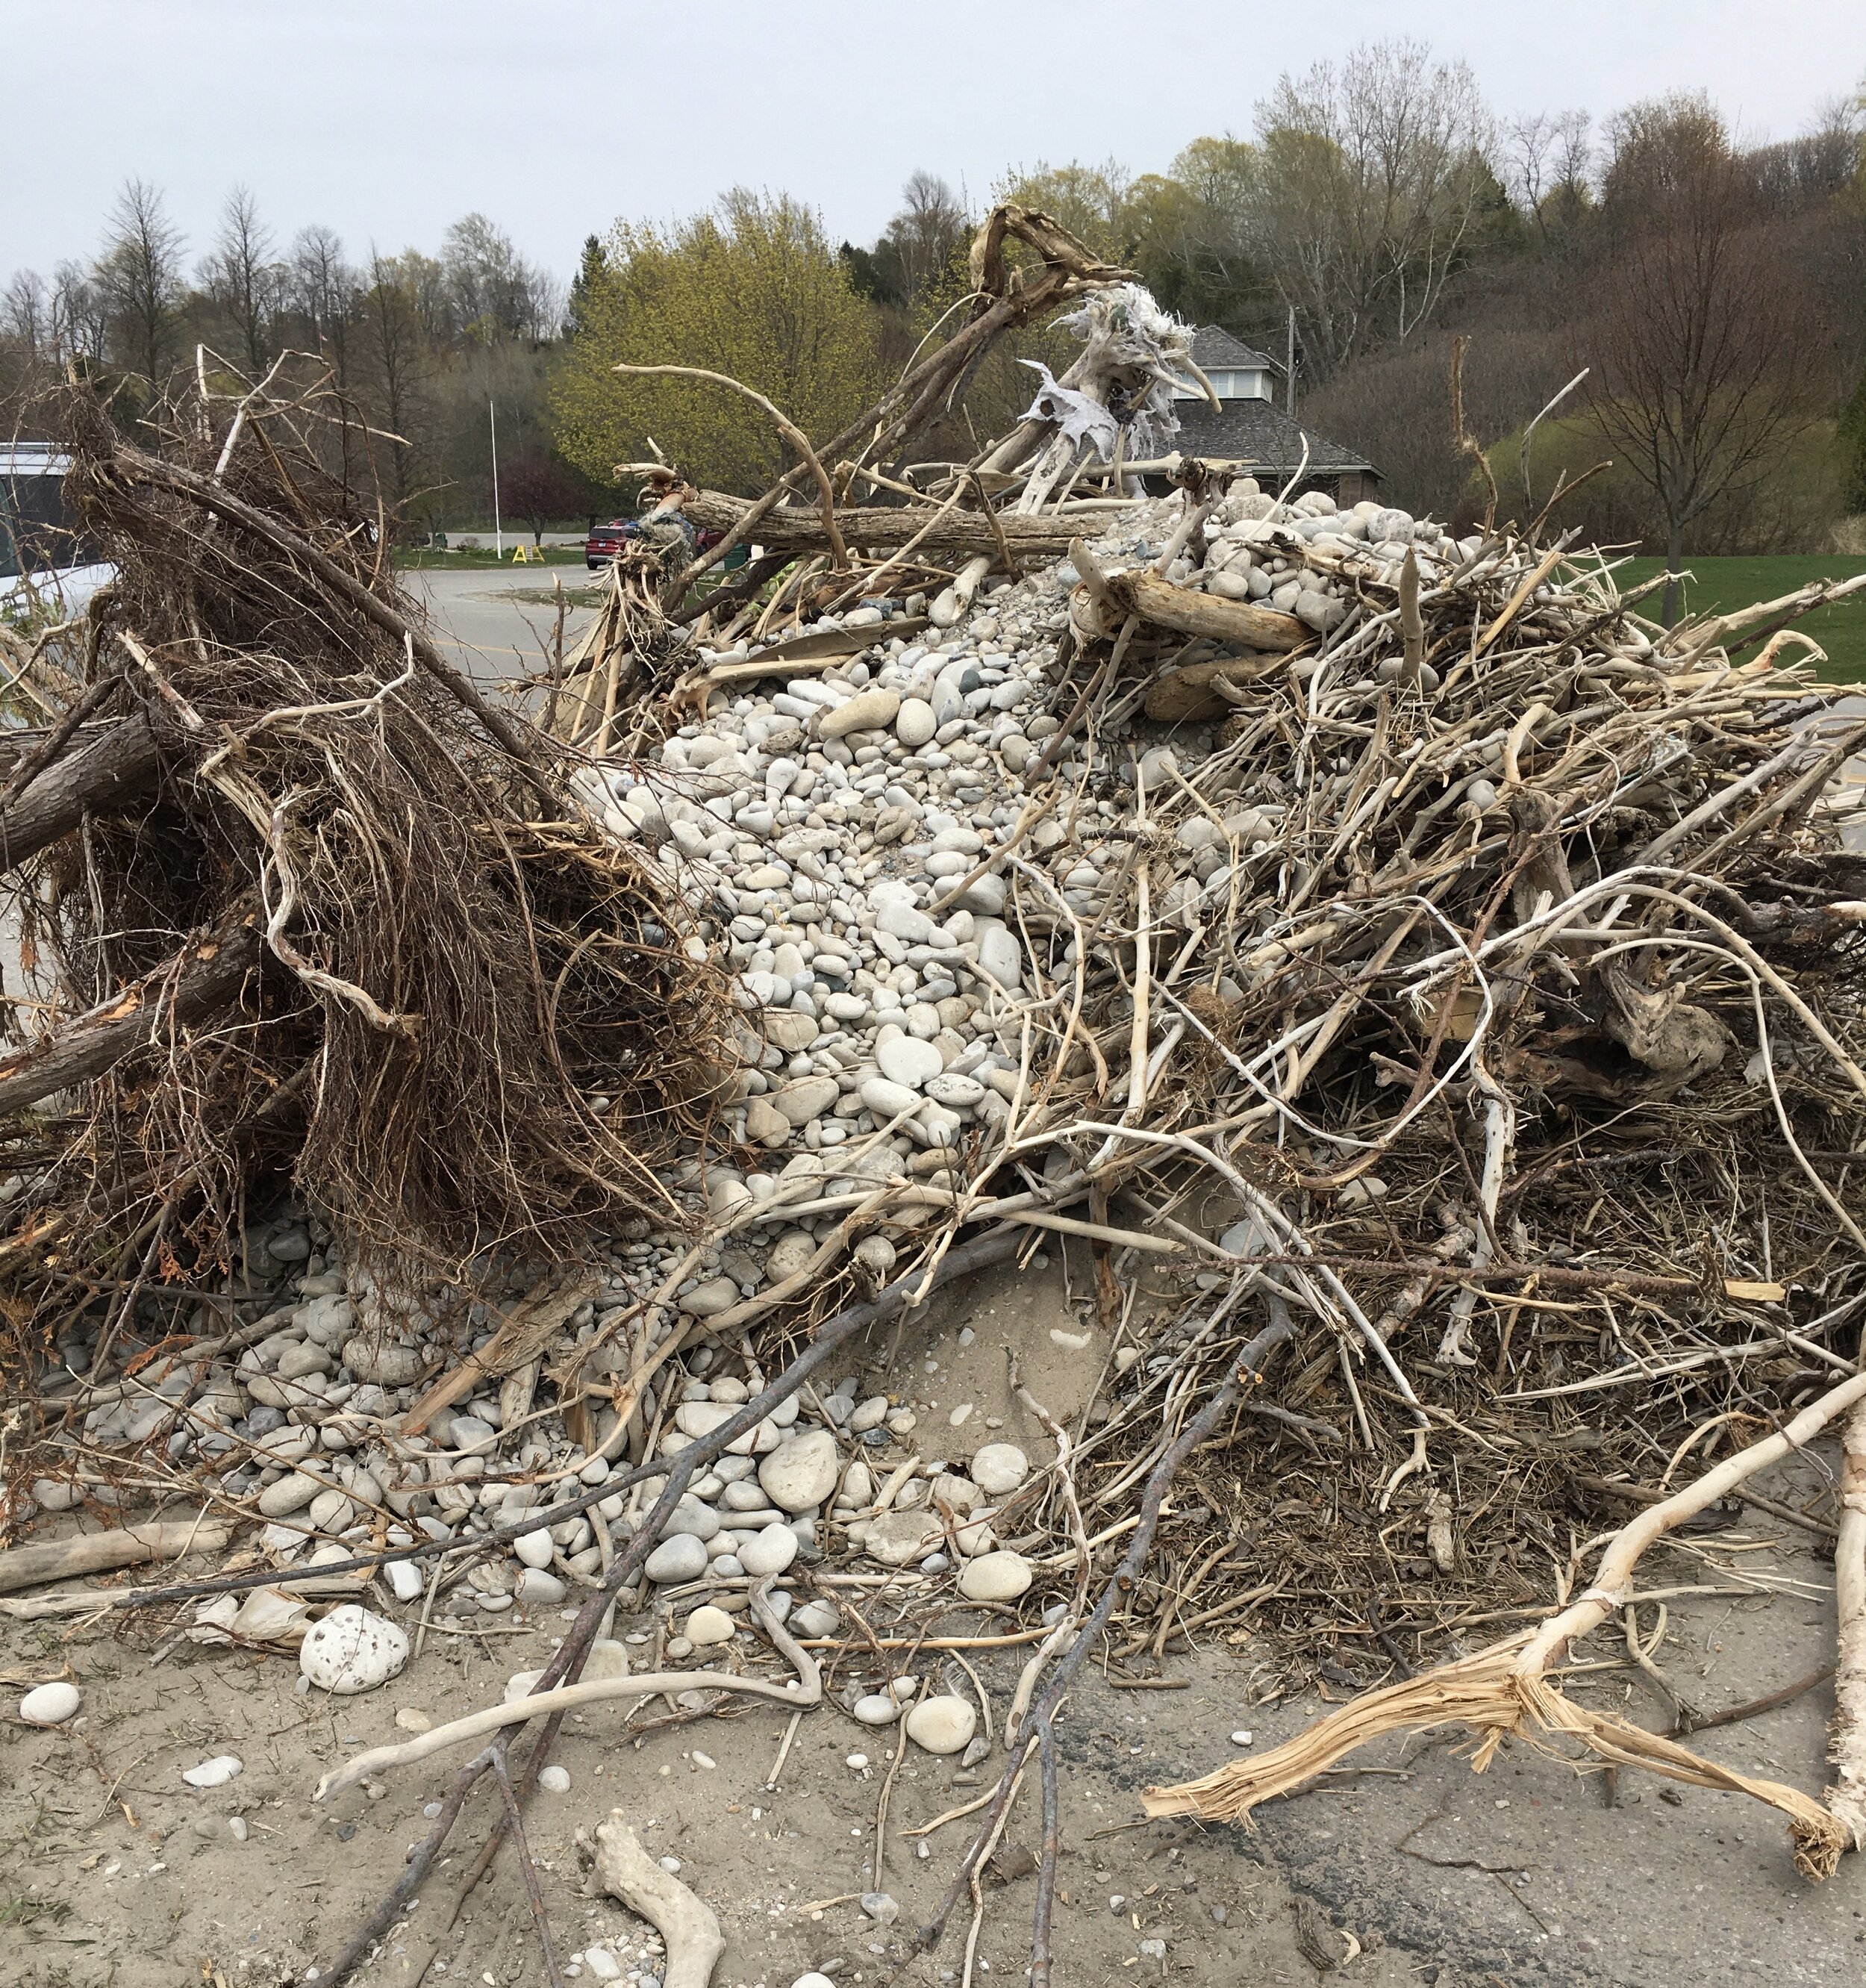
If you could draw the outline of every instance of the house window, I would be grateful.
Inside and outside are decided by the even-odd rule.
[[[1272,398],[1266,373],[1261,368],[1242,369],[1209,369],[1207,375],[1221,401]],[[1174,397],[1179,400],[1202,399],[1203,396],[1195,390],[1175,392]]]

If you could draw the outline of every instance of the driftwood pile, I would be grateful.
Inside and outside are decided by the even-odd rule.
[[[1552,1516],[1646,1508],[1580,1598],[1538,1632],[1398,1685],[1301,1743],[1150,1801],[1161,1811],[1245,1814],[1367,1736],[1461,1718],[1495,1737],[1520,1726],[1776,1803],[1810,1876],[1861,1844],[1866,865],[1847,847],[1844,770],[1862,729],[1834,710],[1788,624],[1831,590],[1665,631],[1598,555],[1501,519],[1457,539],[1164,454],[1149,431],[1144,469],[1175,492],[1148,502],[1133,481],[1138,418],[1185,357],[1150,303],[1039,217],[1001,211],[980,238],[975,313],[848,431],[755,502],[663,484],[660,499],[727,541],[696,560],[674,538],[620,572],[597,634],[548,687],[536,735],[480,707],[393,604],[363,519],[318,538],[269,453],[92,448],[94,502],[140,574],[98,621],[91,675],[0,813],[0,832],[55,778],[68,782],[114,697],[112,737],[138,724],[157,799],[95,845],[106,791],[62,816],[39,806],[40,863],[59,864],[60,959],[101,1030],[160,1007],[122,1041],[138,1060],[59,1073],[84,1110],[25,1122],[8,1246],[39,1303],[130,1304],[52,1262],[85,1210],[138,1212],[112,1273],[147,1275],[179,1239],[164,1224],[178,1162],[225,1235],[226,1155],[269,1100],[306,1114],[299,1177],[367,1231],[372,1205],[360,1155],[421,1182],[415,1128],[483,1123],[487,1063],[451,1067],[463,1034],[505,1045],[457,990],[508,1013],[544,1161],[404,1206],[411,1226],[474,1246],[654,1202],[650,1093],[706,1090],[721,995],[687,945],[705,937],[744,1009],[779,1005],[714,876],[705,835],[642,855],[630,782],[680,790],[694,739],[735,766],[773,694],[790,697],[816,744],[847,735],[824,768],[930,770],[951,791],[985,793],[1009,809],[966,871],[915,884],[903,929],[999,1081],[892,1118],[891,1090],[841,1087],[837,1125],[899,1163],[845,1178],[833,1146],[777,1181],[786,1202],[742,1185],[759,1169],[743,1086],[712,1094],[721,1146],[715,1235],[767,1234],[780,1209],[810,1216],[810,1260],[725,1315],[803,1351],[729,1418],[549,1512],[553,1522],[652,1479],[658,1496],[607,1566],[532,1698],[424,1736],[418,1753],[484,1738],[431,1835],[328,1978],[340,1979],[420,1885],[480,1776],[502,1790],[496,1846],[572,1705],[675,1687],[667,1676],[577,1682],[605,1614],[642,1566],[688,1486],[875,1324],[957,1278],[1072,1237],[1089,1252],[1107,1356],[1099,1419],[1053,1430],[1056,1456],[1023,1506],[1053,1537],[1054,1577],[1020,1605],[1063,1604],[1019,1683],[1005,1770],[944,1908],[917,1950],[935,1944],[1029,1771],[1041,1782],[1034,1981],[1046,1983],[1060,1823],[1053,1719],[1091,1651],[1143,1672],[1206,1623],[1273,1638],[1293,1662],[1355,1648],[1373,1685],[1404,1647],[1428,1663],[1475,1613],[1546,1601],[1531,1567],[1567,1553]],[[1824,1803],[1580,1712],[1547,1679],[1567,1642],[1626,1605],[1637,1553],[1847,1414],[1837,1522],[1771,1506],[1788,1523],[1833,1533],[1843,1608],[1837,1783]],[[1094,363],[1044,380],[1030,418],[975,463],[905,468],[897,458],[991,340],[1084,297],[1077,326]],[[953,754],[902,748],[931,646],[1017,614],[1024,644],[992,651],[1025,707]],[[618,1442],[651,1381],[664,1390],[702,1327],[639,1332],[617,1391]],[[204,1027],[178,991],[242,945],[243,1033]],[[753,1590],[796,1707],[815,1702],[816,1665]],[[1136,1261],[1180,1274],[1182,1302],[1137,1315]],[[693,594],[732,543],[761,546],[745,582]],[[340,1155],[325,1097],[376,1115]],[[1665,1500],[1681,1458],[1729,1453]],[[508,1771],[512,1735],[546,1722],[521,1770]]]

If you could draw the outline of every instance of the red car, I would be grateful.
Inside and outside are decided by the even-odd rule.
[[[627,541],[639,534],[639,521],[617,519],[594,527],[587,536],[585,547],[587,566],[591,570],[601,570],[619,556]],[[701,553],[711,550],[725,535],[722,531],[701,529],[697,532],[696,551]],[[742,565],[748,556],[748,548],[741,544],[723,562],[728,570]]]
[[[597,526],[587,535],[585,545],[587,566],[592,570],[600,569],[620,555],[630,532],[630,521],[615,519]]]

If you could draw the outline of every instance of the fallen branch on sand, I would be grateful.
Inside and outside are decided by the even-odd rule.
[[[1729,1770],[1623,1719],[1577,1706],[1548,1676],[1572,1645],[1618,1612],[1634,1591],[1633,1570],[1646,1549],[1756,1473],[1805,1445],[1844,1412],[1866,1400],[1866,1374],[1831,1390],[1776,1433],[1739,1451],[1662,1503],[1648,1507],[1609,1541],[1594,1581],[1581,1595],[1538,1628],[1356,1700],[1261,1757],[1231,1763],[1202,1780],[1145,1790],[1142,1801],[1150,1817],[1191,1815],[1212,1821],[1244,1821],[1259,1802],[1293,1790],[1362,1746],[1397,1732],[1418,1733],[1452,1723],[1473,1726],[1481,1736],[1472,1765],[1482,1772],[1506,1736],[1571,1735],[1602,1760],[1618,1765],[1641,1766],[1695,1785],[1748,1794],[1780,1810],[1790,1818],[1797,1867],[1813,1882],[1831,1875],[1844,1850],[1861,1847],[1854,1822],[1796,1789]],[[1859,1631],[1856,1608],[1842,1612],[1843,1648]]]

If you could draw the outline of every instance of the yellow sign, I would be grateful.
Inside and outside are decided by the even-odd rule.
[[[542,549],[522,543],[516,546],[512,558],[512,563],[546,563]]]

